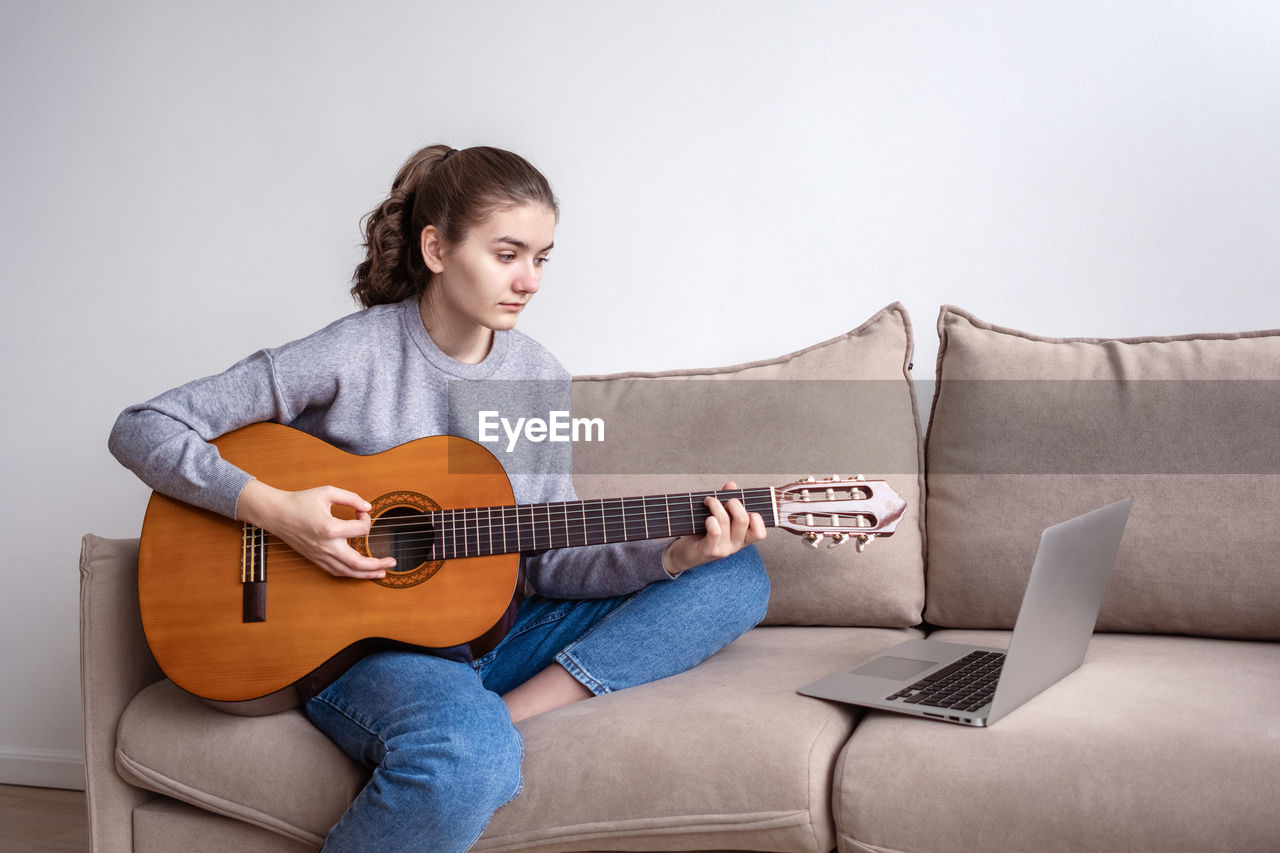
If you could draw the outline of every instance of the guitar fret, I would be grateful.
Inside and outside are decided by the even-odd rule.
[[[635,503],[638,498],[622,498],[622,537],[629,542],[633,539],[639,539],[639,530],[636,530],[636,518]],[[639,516],[643,519],[645,510],[641,510]]]
[[[479,508],[473,508],[464,512],[465,533],[464,538],[464,548],[467,556],[474,556],[478,554],[479,538]]]
[[[456,543],[456,511],[449,511],[446,520],[447,537],[444,541],[444,550],[447,558],[453,558],[457,554]]]
[[[447,538],[448,516],[450,511],[442,509],[436,522],[436,534],[433,549],[437,559],[443,560],[448,558],[448,542]]]
[[[437,558],[443,560],[448,558],[448,551],[447,528],[449,511],[445,510],[441,510],[437,522],[437,530],[436,541],[433,546],[438,548],[437,554]]]
[[[603,499],[597,499],[583,503],[583,522],[586,542],[593,545],[607,543],[607,537],[604,527]],[[593,511],[588,515],[587,508],[588,502],[595,505]]]
[[[430,517],[430,526],[434,534],[432,537],[430,549],[430,557],[432,561],[443,559],[441,555],[442,545],[440,534],[440,528],[439,513],[433,510],[428,513]]]
[[[467,557],[467,514],[466,507],[453,513],[453,557]]]
[[[460,508],[455,514],[455,558],[465,558],[471,555],[468,546],[468,537],[470,530],[468,519],[468,508]]]
[[[465,508],[454,512],[453,522],[454,536],[454,554],[455,558],[460,558],[465,556]]]
[[[455,558],[459,556],[459,550],[457,544],[458,527],[457,522],[458,510],[454,510],[449,513],[448,523],[449,537],[447,544],[447,554],[450,559]]]
[[[667,513],[667,500],[665,496],[657,496],[645,501],[645,512],[646,538],[657,538],[670,535],[669,519]]]
[[[517,513],[517,543],[521,551],[534,550],[533,545],[533,528],[531,515],[528,512],[522,513],[518,508]],[[530,532],[528,538],[530,541],[528,546],[526,546],[526,524]],[[528,516],[527,519],[521,516]]]
[[[553,539],[553,547],[569,547],[573,544],[570,535],[568,524],[568,504],[565,502],[561,502],[556,505],[558,512],[556,523],[556,527],[560,539]],[[558,541],[559,545],[555,544]]]
[[[478,542],[478,508],[469,508],[464,510],[463,516],[464,520],[464,552],[467,557],[475,556]]]
[[[440,526],[440,555],[441,559],[451,559],[450,539],[451,533],[451,521],[452,511],[443,511],[441,515]]]
[[[464,551],[463,547],[465,534],[463,523],[465,515],[465,509],[458,509],[453,512],[451,520],[452,535],[451,540],[453,558],[460,558],[464,556]]]
[[[462,539],[464,556],[474,556],[477,533],[478,509],[474,508],[469,508],[463,510],[463,534]]]
[[[608,542],[625,541],[625,525],[622,518],[621,509],[621,502],[617,500],[602,500],[601,504],[603,541]],[[618,508],[611,509],[611,505]]]

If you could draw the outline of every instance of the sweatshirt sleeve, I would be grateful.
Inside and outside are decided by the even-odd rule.
[[[662,565],[662,554],[671,539],[630,542],[545,551],[529,556],[525,566],[529,582],[538,593],[549,598],[570,599],[603,598],[632,593],[656,581],[673,579]]]
[[[662,567],[662,553],[672,540],[666,539],[641,540],[541,551],[528,556],[525,563],[526,577],[535,591],[546,597],[562,599],[603,598],[633,593],[654,582],[674,578]],[[579,500],[570,473],[559,473],[537,478],[543,484],[536,497],[522,502],[534,503],[573,502]],[[571,449],[561,459],[567,462]]]
[[[269,421],[289,422],[291,413],[275,382],[271,354],[262,350],[219,374],[194,381],[124,410],[118,418],[109,437],[109,449],[120,462],[156,491],[234,519],[239,494],[252,475],[223,460],[210,440],[248,424]]]

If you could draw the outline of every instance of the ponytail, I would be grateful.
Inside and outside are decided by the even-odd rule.
[[[455,246],[464,241],[471,228],[487,220],[496,209],[505,205],[540,204],[558,216],[558,204],[545,177],[527,161],[511,152],[482,146],[458,151],[446,145],[431,145],[416,152],[402,166],[393,181],[389,196],[365,217],[362,224],[366,257],[355,269],[351,292],[362,307],[398,302],[413,296],[421,296],[429,285],[432,273],[426,266],[419,247],[422,229],[434,224],[447,246]]]

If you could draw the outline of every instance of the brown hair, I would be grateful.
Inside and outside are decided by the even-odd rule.
[[[496,209],[506,206],[534,203],[544,206],[558,216],[558,204],[545,177],[527,160],[509,151],[486,146],[456,150],[444,144],[425,147],[408,158],[394,178],[388,198],[363,218],[366,258],[355,269],[351,293],[363,307],[396,302],[425,291],[433,274],[425,265],[420,249],[420,235],[425,226],[435,225],[447,246],[455,246],[464,241],[471,228],[486,221]]]

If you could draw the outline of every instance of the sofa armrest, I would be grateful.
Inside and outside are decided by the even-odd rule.
[[[91,851],[133,851],[132,816],[134,807],[156,795],[125,783],[115,770],[116,735],[118,722],[126,706],[142,688],[164,677],[149,651],[141,625],[137,594],[138,540],[111,540],[87,534],[83,539],[80,564],[81,582],[81,679],[85,732],[86,787]]]

